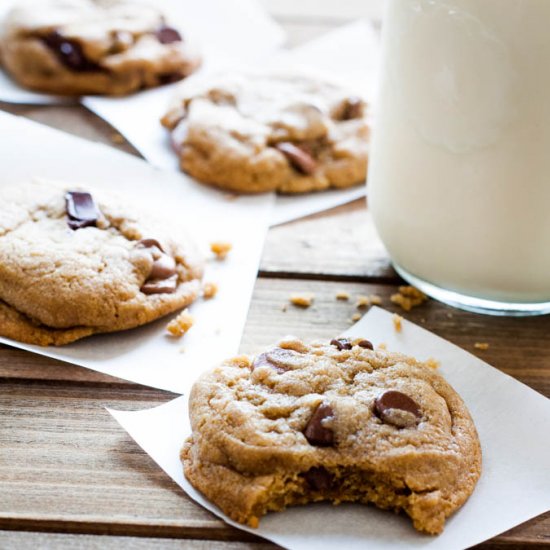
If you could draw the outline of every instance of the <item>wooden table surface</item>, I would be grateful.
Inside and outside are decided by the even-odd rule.
[[[103,407],[107,406],[128,410],[148,408],[176,397],[168,392],[147,388],[81,368],[0,345],[0,549],[51,548],[136,548],[258,550],[275,546],[229,526],[192,502],[160,469],[119,426]],[[348,303],[335,300],[336,291],[346,290],[352,295],[377,293],[383,298],[383,305],[473,353],[545,395],[550,397],[550,317],[515,319],[483,316],[459,311],[431,301],[405,314],[388,301],[400,282],[374,232],[365,201],[360,201],[269,230],[242,344],[242,351],[253,351],[273,342],[277,337],[290,333],[306,338],[331,338],[350,325],[355,308],[353,300]],[[339,12],[328,2],[304,2],[300,12],[300,3],[263,0],[290,34],[291,45],[303,42],[360,13],[376,14],[376,2],[348,0]],[[112,144],[113,129],[81,107],[43,107],[0,104],[2,109],[135,154],[129,144]],[[530,548],[550,546],[550,512],[482,544],[483,548]],[[283,308],[291,292],[314,291],[316,301],[311,309]],[[476,341],[489,342],[489,349],[483,351],[473,348]]]

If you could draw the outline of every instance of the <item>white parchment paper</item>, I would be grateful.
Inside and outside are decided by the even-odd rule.
[[[260,52],[255,62],[246,57],[223,57],[203,68],[202,72],[226,70],[230,67],[235,69],[266,68],[277,70],[305,71],[321,75],[340,82],[372,102],[375,94],[379,53],[379,41],[377,33],[369,22],[358,21],[337,29],[298,48],[269,55]],[[83,104],[118,130],[134,145],[149,162],[160,168],[178,170],[178,160],[170,145],[168,132],[160,125],[160,121],[178,84],[137,94],[127,98],[88,97],[83,99]],[[344,204],[365,195],[365,185],[349,189],[292,196],[277,196],[271,219],[272,226]]]
[[[222,66],[229,61],[236,58],[251,61],[276,49],[284,43],[286,35],[282,29],[265,11],[261,5],[255,0],[139,0],[143,2],[149,1],[165,14],[169,23],[181,30],[185,40],[197,45],[203,57],[204,67]],[[74,102],[74,99],[65,99],[49,95],[30,92],[18,86],[4,72],[0,70],[0,101],[30,104],[53,104],[61,102]],[[16,1],[17,0],[0,0],[0,21]],[[249,44],[255,44],[252,49]]]
[[[6,338],[0,338],[1,342],[142,384],[181,393],[197,375],[196,367],[215,363],[238,349],[260,260],[272,198],[267,196],[228,198],[190,180],[180,173],[160,171],[143,161],[103,145],[80,139],[21,118],[0,112],[2,171],[0,186],[25,181],[35,177],[110,190],[130,202],[151,210],[157,217],[174,220],[190,233],[207,257],[210,243],[214,241],[230,241],[234,247],[225,261],[208,260],[204,281],[217,282],[220,290],[214,299],[207,301],[198,300],[189,308],[196,324],[180,341],[166,335],[165,328],[170,316],[143,327],[113,334],[93,336],[59,348],[25,345]]]
[[[492,537],[550,509],[550,447],[547,436],[550,429],[550,400],[456,346],[405,320],[401,334],[394,331],[391,314],[379,308],[372,308],[358,323],[346,331],[345,335],[366,337],[375,344],[386,343],[389,349],[404,352],[422,359],[433,357],[441,361],[441,372],[464,399],[475,421],[483,450],[483,470],[481,478],[473,494],[464,506],[448,520],[445,530],[440,536],[433,537],[416,532],[407,518],[366,506],[347,504],[335,507],[329,504],[318,504],[292,508],[280,513],[272,513],[262,519],[258,529],[249,529],[229,520],[219,509],[204,499],[184,478],[178,453],[183,441],[190,433],[186,395],[151,410],[134,412],[110,411],[117,421],[177,484],[194,500],[230,524],[258,535],[291,549],[333,550],[340,547],[349,550],[369,548],[380,550],[419,548],[434,550],[450,550],[469,547]]]

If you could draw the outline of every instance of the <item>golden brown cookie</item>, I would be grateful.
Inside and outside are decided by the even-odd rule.
[[[43,345],[61,345],[92,334],[116,331],[137,327],[188,305],[199,295],[203,267],[202,260],[186,236],[172,229],[166,222],[158,223],[144,215],[139,215],[110,197],[80,189],[65,189],[54,184],[28,183],[4,188],[0,191],[0,335],[28,343]]]
[[[231,74],[198,77],[182,84],[172,106],[161,121],[170,130],[174,148],[179,156],[181,169],[202,182],[233,191],[247,193],[274,191],[282,193],[297,193],[347,187],[364,182],[366,177],[369,128],[366,121],[366,106],[363,100],[337,85],[304,76],[265,74]]]
[[[0,54],[3,66],[14,79],[23,86],[37,91],[67,95],[101,94],[112,95],[123,95],[145,88],[149,88],[180,80],[195,70],[201,62],[199,57],[177,30],[167,25],[162,14],[154,7],[126,0],[101,1],[97,0],[42,0],[38,2],[26,0],[17,4],[5,18],[0,36]]]
[[[405,512],[419,531],[437,535],[443,530],[445,519],[464,503],[473,491],[481,472],[481,450],[475,426],[462,400],[447,382],[429,366],[405,355],[374,349],[368,340],[335,339],[329,344],[307,344],[297,339],[287,339],[254,358],[243,356],[228,361],[204,375],[195,383],[190,396],[190,416],[193,433],[182,449],[184,472],[189,481],[233,520],[256,527],[264,514],[295,505],[321,501],[370,503],[384,509]]]

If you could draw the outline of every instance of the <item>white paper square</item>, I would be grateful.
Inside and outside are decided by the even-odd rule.
[[[550,509],[550,447],[547,436],[550,430],[550,400],[456,346],[405,320],[401,334],[394,331],[391,314],[379,308],[372,308],[359,322],[343,334],[364,337],[376,344],[387,343],[388,349],[404,352],[422,359],[433,357],[441,361],[441,372],[466,402],[478,430],[483,452],[483,467],[481,479],[467,503],[448,520],[444,532],[436,537],[420,534],[413,529],[408,518],[366,506],[348,504],[335,507],[329,504],[318,504],[292,508],[280,513],[272,513],[262,519],[258,529],[243,527],[230,520],[191,486],[184,477],[179,459],[179,450],[190,429],[185,396],[155,408],[136,412],[110,411],[119,423],[176,483],[197,502],[230,524],[292,549],[332,550],[336,548],[389,550],[409,548],[428,548],[432,550],[449,550],[465,548],[486,540]]]
[[[203,72],[214,71],[231,67],[235,70],[244,70],[252,68],[270,68],[276,70],[306,71],[341,82],[369,100],[373,100],[377,77],[377,66],[379,55],[379,38],[371,24],[365,21],[358,21],[330,32],[304,45],[289,51],[283,51],[270,55],[258,55],[255,63],[245,57],[230,59],[226,57],[223,62],[203,68]],[[164,115],[177,84],[145,92],[126,98],[87,97],[82,100],[84,105],[113,126],[131,142],[149,162],[160,168],[178,170],[178,160],[170,145],[168,132],[160,124],[159,120]],[[277,196],[270,224],[277,225],[350,202],[365,195],[365,185],[361,185],[348,189],[289,196]]]
[[[178,172],[163,172],[136,158],[106,146],[83,140],[29,121],[23,118],[0,113],[0,134],[2,138],[2,185],[23,182],[36,177],[109,190],[149,209],[159,216],[176,220],[191,234],[202,250],[209,253],[209,243],[217,240],[229,241],[234,246],[226,261],[208,261],[204,280],[216,282],[220,290],[214,299],[207,301],[199,300],[189,307],[196,324],[180,341],[166,336],[165,327],[169,317],[137,329],[104,335],[93,336],[59,348],[26,345],[6,338],[0,338],[1,342],[142,384],[181,393],[196,376],[197,365],[213,364],[238,349],[261,256],[272,198],[268,196],[241,197],[228,201],[223,195],[193,182]]]
[[[253,60],[281,46],[286,39],[286,34],[278,24],[271,18],[260,4],[255,0],[139,0],[143,2],[149,1],[167,16],[168,21],[182,31],[184,39],[196,45],[200,49],[205,67],[223,66],[230,60],[236,59]],[[31,92],[20,87],[0,70],[0,101],[15,103],[40,104],[53,104],[61,102],[74,102],[74,99],[65,99],[50,95]],[[16,2],[16,0],[1,0],[0,5],[0,21]],[[254,48],[249,47],[254,43]]]

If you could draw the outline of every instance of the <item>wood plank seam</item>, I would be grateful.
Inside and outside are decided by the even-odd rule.
[[[67,520],[56,520],[9,517],[4,518],[0,517],[0,529],[7,531],[13,531],[76,534],[107,535],[142,537],[192,539],[247,542],[265,542],[265,539],[227,525],[218,526],[214,525],[194,526],[155,525],[147,524],[132,524],[128,523],[122,524],[102,522]]]

